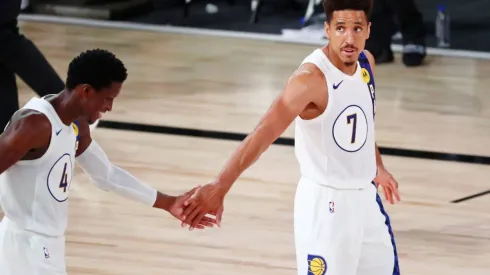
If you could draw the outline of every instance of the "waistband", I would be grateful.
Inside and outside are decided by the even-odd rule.
[[[353,182],[343,181],[331,181],[323,180],[325,181],[310,178],[310,177],[305,176],[301,176],[300,178],[300,182],[305,181],[310,183],[319,185],[337,190],[347,190],[345,191],[353,190],[351,191],[360,190],[364,190],[371,187],[371,185],[374,185],[374,181],[357,181]]]
[[[2,227],[8,230],[11,230],[16,232],[23,233],[30,235],[34,235],[41,236],[46,238],[55,239],[64,238],[64,236],[58,236],[50,235],[43,233],[27,229],[26,228],[21,226],[17,223],[11,219],[6,216],[4,216],[0,223],[0,227]]]

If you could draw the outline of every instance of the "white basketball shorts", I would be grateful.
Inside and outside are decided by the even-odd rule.
[[[64,237],[55,238],[42,236],[34,233],[21,230],[10,220],[4,217],[0,225],[0,275],[66,275],[65,254],[65,241]]]
[[[303,178],[299,182],[295,198],[294,215],[294,227],[298,275],[399,275],[398,261],[395,243],[388,215],[385,212],[375,186],[371,184],[368,188],[360,190],[341,190],[318,184]]]

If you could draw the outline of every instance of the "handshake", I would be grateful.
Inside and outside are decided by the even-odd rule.
[[[154,205],[155,208],[159,208],[165,210],[182,222],[180,226],[184,227],[189,226],[189,230],[198,229],[203,229],[207,227],[221,226],[221,220],[224,208],[223,205],[224,197],[228,191],[215,183],[211,183],[203,186],[198,186],[187,192],[178,196],[171,196],[158,192],[157,198]]]

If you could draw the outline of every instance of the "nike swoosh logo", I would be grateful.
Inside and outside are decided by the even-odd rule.
[[[60,135],[58,134],[63,130],[61,129],[57,131],[56,134],[56,135]]]
[[[336,89],[340,86],[343,81],[343,80],[337,84],[334,83],[333,86],[334,89]]]

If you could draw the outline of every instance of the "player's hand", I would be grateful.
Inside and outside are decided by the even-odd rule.
[[[199,185],[191,190],[179,196],[175,197],[174,201],[170,207],[168,211],[170,214],[181,221],[185,220],[184,212],[185,208],[185,202],[190,199],[192,195],[194,195],[196,191],[201,187]],[[206,227],[213,227],[215,223],[216,225],[216,220],[212,218],[208,217],[203,217],[195,227],[196,228],[200,229],[204,229]]]
[[[400,202],[400,197],[398,189],[398,184],[396,180],[394,178],[387,170],[383,168],[379,168],[378,173],[374,181],[376,185],[376,187],[381,186],[383,189],[385,195],[385,199],[391,203],[391,204],[395,204],[395,199]]]
[[[207,218],[205,215],[209,213],[215,215],[217,225],[221,227],[221,220],[224,209],[223,202],[224,204],[224,197],[226,193],[218,184],[214,183],[210,183],[198,189],[195,193],[185,204],[186,206],[184,210],[184,220],[182,223],[182,227],[189,225],[191,230],[199,225],[201,221]]]

